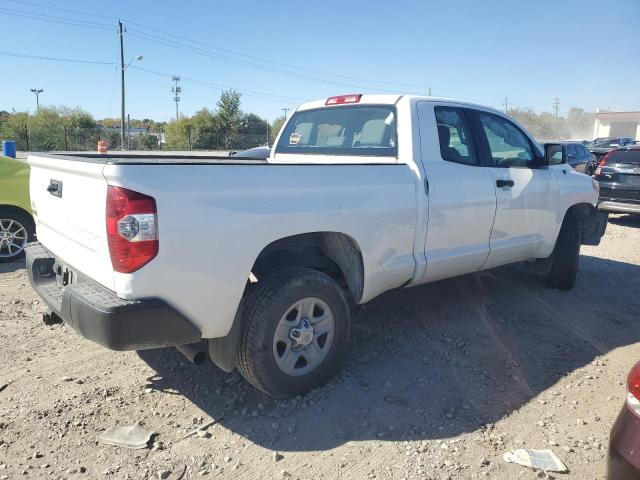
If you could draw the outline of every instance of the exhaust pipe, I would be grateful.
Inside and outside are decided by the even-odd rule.
[[[199,344],[187,344],[185,345],[176,346],[175,348],[179,351],[192,363],[199,366],[203,364],[207,358],[207,354],[202,348]]]

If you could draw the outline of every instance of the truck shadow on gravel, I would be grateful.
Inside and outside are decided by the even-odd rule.
[[[611,216],[609,218],[609,222],[620,226],[640,228],[640,214],[627,214],[629,215]]]
[[[596,357],[618,347],[640,341],[640,323],[636,321],[640,303],[636,288],[640,281],[640,266],[582,255],[577,287],[569,293],[546,288],[539,277],[526,273],[517,265],[414,288],[389,292],[360,309],[355,319],[344,372],[328,385],[296,400],[276,401],[250,388],[236,373],[227,374],[208,363],[200,368],[190,364],[175,350],[142,351],[138,353],[158,374],[148,380],[150,388],[181,394],[228,429],[264,447],[282,451],[309,451],[329,449],[350,441],[367,440],[395,441],[445,438],[482,428],[519,408],[553,386],[560,378],[593,361]]]

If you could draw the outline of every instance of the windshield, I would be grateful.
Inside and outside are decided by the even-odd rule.
[[[290,153],[359,156],[386,156],[397,157],[397,144],[396,115],[394,106],[360,105],[332,107],[296,112],[286,126],[276,146],[276,153]]]
[[[636,165],[640,166],[640,149],[635,149],[631,150],[620,150],[613,152],[606,162],[607,165],[622,164],[629,164]]]

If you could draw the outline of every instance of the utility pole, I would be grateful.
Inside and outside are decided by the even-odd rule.
[[[553,106],[555,111],[554,124],[554,134],[557,140],[558,136],[558,132],[557,125],[558,120],[559,104],[559,100],[557,96],[554,100]]]
[[[39,94],[45,91],[43,89],[39,89],[33,88],[29,90],[36,95],[37,113],[38,115],[39,113]]]
[[[432,91],[431,86],[428,86],[428,94],[426,95],[431,96],[432,96]]]
[[[268,146],[270,143],[270,137],[269,132],[270,128],[269,124],[268,119],[265,119],[266,127],[266,145]]]
[[[131,133],[130,116],[131,115],[127,114],[127,149],[130,150],[131,146]]]
[[[291,109],[289,108],[283,108],[280,110],[284,111],[284,119],[286,122],[287,116],[287,112]]]
[[[171,90],[174,94],[174,99],[176,106],[176,121],[180,120],[179,119],[179,107],[181,88],[178,84],[180,80],[180,76],[174,76],[173,75],[172,80],[175,84],[172,88]]]
[[[123,25],[120,19],[118,22],[119,30],[118,30],[120,42],[120,49],[121,71],[121,149],[124,150],[125,148],[125,75],[124,52],[124,36]]]
[[[508,97],[505,97],[504,103],[505,113],[508,113]]]

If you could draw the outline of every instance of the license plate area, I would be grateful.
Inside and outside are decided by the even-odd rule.
[[[70,285],[77,283],[77,276],[73,270],[66,265],[55,262],[53,268],[54,272],[56,276],[56,283],[59,287],[64,288]]]

